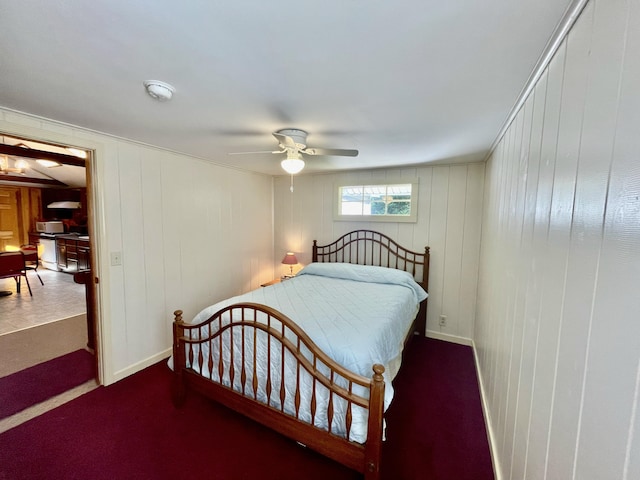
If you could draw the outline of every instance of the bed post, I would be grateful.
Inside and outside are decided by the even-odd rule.
[[[173,363],[172,398],[175,407],[179,407],[183,405],[186,397],[186,389],[183,376],[183,372],[186,365],[185,352],[184,345],[181,345],[180,339],[184,334],[184,330],[182,326],[182,310],[177,310],[174,312],[173,333]]]
[[[430,248],[429,246],[425,246],[424,260],[423,273],[423,285],[426,291],[428,292],[429,273],[430,263]]]
[[[427,306],[428,298],[420,303],[416,333],[422,337],[426,336],[427,312]],[[423,276],[421,284],[425,291],[429,293],[429,279],[430,247],[426,246],[424,255]]]
[[[380,466],[382,446],[384,393],[385,387],[383,375],[385,367],[376,363],[373,367],[374,374],[372,380],[370,391],[369,409],[367,439],[365,446],[364,459],[364,476],[365,480],[378,480],[380,476]]]
[[[313,240],[312,255],[312,262],[317,262],[317,240]]]

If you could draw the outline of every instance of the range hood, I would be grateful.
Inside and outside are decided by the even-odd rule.
[[[79,209],[80,207],[80,202],[74,201],[60,201],[56,202],[53,202],[48,205],[47,204],[47,208],[56,209]]]

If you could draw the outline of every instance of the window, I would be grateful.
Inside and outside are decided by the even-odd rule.
[[[334,218],[338,220],[348,220],[400,222],[415,222],[417,215],[417,182],[410,183],[355,185],[337,185],[337,199]]]

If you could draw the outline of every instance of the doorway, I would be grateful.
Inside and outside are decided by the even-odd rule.
[[[91,270],[94,239],[89,234],[93,225],[92,211],[91,172],[92,152],[63,145],[38,141],[1,134],[0,155],[6,168],[0,175],[0,202],[4,199],[2,192],[9,192],[7,203],[14,202],[14,213],[5,222],[0,214],[1,230],[5,233],[0,249],[15,249],[25,244],[39,244],[40,233],[35,223],[54,219],[64,223],[64,235],[69,235],[70,246],[65,248],[64,267],[43,268],[41,262],[37,271],[42,280],[42,285],[33,273],[26,272],[34,292],[32,297],[25,288],[19,294],[11,284],[12,280],[1,280],[0,290],[10,289],[11,296],[0,298],[0,318],[15,326],[0,325],[0,355],[10,357],[12,361],[3,360],[2,364],[13,363],[13,370],[45,361],[80,345],[95,353],[96,381],[100,383],[95,334],[95,304],[87,305],[95,287],[92,281],[86,284],[75,281],[78,265],[78,250],[84,261],[84,272]],[[63,197],[71,192],[82,195],[74,212],[52,208],[51,197],[58,195]],[[20,344],[25,342],[32,347],[21,349]],[[80,242],[79,237],[87,248],[79,248]],[[77,219],[85,215],[84,225]],[[92,290],[88,296],[86,288]],[[42,255],[42,245],[38,253]]]

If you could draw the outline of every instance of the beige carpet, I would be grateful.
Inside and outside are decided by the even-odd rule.
[[[86,348],[87,342],[87,336],[86,313],[61,320],[20,330],[15,332],[0,335],[0,378],[5,376],[43,362],[80,349]]]
[[[0,378],[32,366],[80,349],[86,348],[87,342],[86,314],[81,314],[69,318],[24,329],[15,332],[0,335]],[[0,434],[92,390],[99,386],[93,380],[0,421]]]

